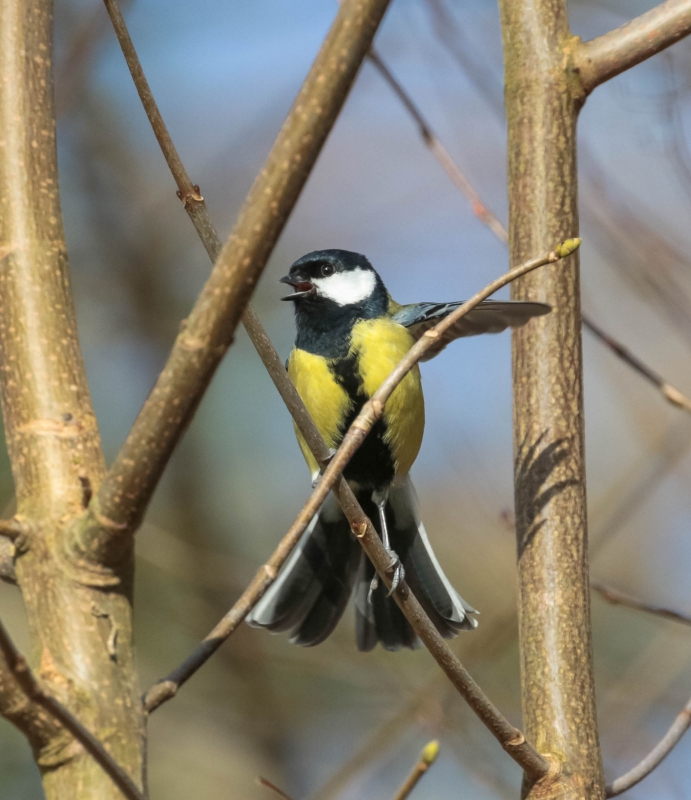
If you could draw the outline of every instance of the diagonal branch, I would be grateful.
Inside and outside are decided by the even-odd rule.
[[[234,227],[171,352],[167,362],[83,520],[74,530],[73,545],[77,555],[88,561],[103,564],[117,562],[139,522],[177,442],[190,421],[215,370],[233,338],[235,330],[258,279],[338,115],[390,0],[345,0],[266,161],[246,199]],[[187,203],[199,201],[186,196]]]
[[[586,95],[593,91],[599,85],[667,48],[691,32],[691,0],[667,0],[618,28],[594,39],[580,44],[575,48],[573,69],[578,72]]]
[[[489,296],[511,281],[543,265],[556,262],[572,253],[580,245],[580,240],[569,240],[544,256],[517,267],[494,281],[453,313],[424,334],[392,372],[350,427],[341,446],[330,462],[314,492],[268,562],[260,569],[247,590],[192,655],[167,677],[152,687],[144,698],[144,708],[150,712],[175,695],[179,687],[196,672],[232,633],[274,580],[280,568],[301,537],[330,490],[334,489],[353,531],[380,575],[390,588],[391,555],[384,549],[381,539],[356,501],[349,486],[341,479],[341,472],[382,412],[387,399],[405,375],[440,337],[444,331]],[[533,778],[545,778],[550,772],[550,763],[528,743],[522,733],[511,725],[485,695],[448,646],[403,580],[394,594],[394,598],[415,631],[455,687],[509,755]],[[326,449],[322,440],[319,448]]]
[[[691,725],[691,698],[676,718],[667,732],[660,741],[646,757],[627,773],[606,786],[606,797],[615,797],[625,792],[636,785],[651,773],[669,754],[682,738]]]
[[[486,204],[441,141],[435,131],[411,97],[373,47],[367,56],[406,109],[415,123],[422,140],[454,184],[470,203],[474,214],[480,221],[487,225],[502,243],[508,244],[508,231],[496,215]],[[646,364],[628,348],[600,327],[587,314],[582,314],[581,318],[583,326],[616,356],[654,386],[668,403],[691,413],[691,399],[685,395]]]
[[[691,626],[691,616],[679,612],[668,608],[648,603],[607,586],[593,582],[590,587],[595,591],[607,602],[613,605],[620,605],[650,614],[686,625]]]
[[[108,752],[100,741],[60,702],[44,690],[29,668],[26,660],[18,651],[2,622],[0,620],[0,708],[5,716],[27,734],[35,748],[45,737],[45,744],[49,743],[62,733],[60,727],[69,732],[106,772],[128,800],[144,800],[144,796],[130,777]],[[16,709],[7,703],[16,703]]]

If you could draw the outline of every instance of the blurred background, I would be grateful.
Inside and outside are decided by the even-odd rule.
[[[243,627],[189,684],[150,719],[150,778],[152,798],[272,798],[254,779],[261,774],[297,799],[391,798],[429,739],[440,739],[441,758],[413,795],[417,798],[516,798],[520,773],[442,677],[426,651],[357,653],[350,608],[332,638],[316,649],[296,648],[283,637]],[[81,335],[93,397],[109,459],[121,444],[210,268],[152,134],[99,0],[60,0],[56,7],[57,91],[63,205]],[[138,538],[136,626],[142,689],[177,665],[227,610],[291,523],[311,488],[287,414],[243,331],[239,333],[166,475]],[[688,266],[691,199],[691,41],[682,43],[597,90],[580,117],[583,310],[682,390],[691,394],[691,271]],[[413,122],[372,65],[366,63],[254,297],[257,310],[283,357],[293,341],[292,307],[280,302],[278,279],[295,259],[313,249],[336,247],[365,252],[399,302],[460,300],[506,269],[507,253],[424,147]],[[171,3],[165,0],[130,0],[125,9],[134,42],[178,149],[224,238],[337,11],[333,0]],[[497,705],[520,725],[512,491],[510,336],[461,340],[423,368],[427,410],[425,442],[413,472],[428,530],[443,567],[462,595],[482,611],[479,630],[460,636],[451,645]],[[593,579],[654,602],[690,612],[691,416],[671,405],[585,331],[588,480]],[[486,203],[506,222],[505,134],[502,101],[502,55],[497,5],[489,0],[395,0],[376,40],[378,51],[418,104]],[[691,630],[594,599],[593,612],[599,716],[606,773],[610,780],[636,763],[662,735],[691,693]],[[42,796],[37,772],[21,735],[0,719],[0,798],[35,800]],[[570,2],[573,32],[590,39],[654,5],[639,0]],[[691,737],[630,797],[682,798],[691,793]],[[17,590],[1,585],[0,607],[20,646],[28,646]],[[5,453],[0,460],[0,504],[10,503],[13,489]]]

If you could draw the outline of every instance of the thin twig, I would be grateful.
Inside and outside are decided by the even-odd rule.
[[[594,39],[577,45],[573,57],[575,71],[579,73],[584,91],[588,94],[599,85],[667,48],[691,32],[691,0],[667,0],[616,29]]]
[[[418,128],[419,134],[427,147],[451,180],[471,204],[472,211],[479,220],[488,226],[502,243],[508,244],[508,230],[496,215],[486,204],[442,143],[435,131],[411,97],[373,47],[368,57],[406,109]],[[691,413],[691,399],[685,395],[648,366],[619,341],[606,332],[586,315],[582,313],[582,323],[586,329],[606,346],[618,357],[659,390],[663,397],[673,405]]]
[[[668,731],[659,742],[643,760],[627,773],[606,786],[606,797],[615,797],[625,792],[637,784],[650,774],[669,754],[682,738],[691,725],[691,698],[675,719]]]
[[[257,779],[258,784],[267,788],[271,790],[275,794],[279,797],[283,798],[283,800],[291,800],[290,796],[274,784],[265,778],[260,775]]]
[[[636,356],[626,347],[604,331],[589,318],[583,315],[582,320],[584,326],[620,358],[660,391],[663,396],[668,402],[677,407],[691,413],[691,399],[665,380]]]
[[[422,751],[421,755],[419,760],[408,777],[395,796],[395,800],[406,800],[410,795],[421,779],[437,759],[439,751],[439,742],[435,740],[428,743]]]
[[[691,616],[665,607],[647,603],[610,587],[597,583],[591,583],[591,588],[595,591],[607,602],[613,605],[619,605],[627,607],[689,626],[691,626]]]
[[[508,233],[505,227],[498,218],[483,202],[480,196],[442,143],[434,130],[410,96],[395,77],[376,50],[372,48],[368,54],[368,58],[378,71],[399,99],[417,125],[419,133],[425,144],[437,160],[453,183],[463,194],[470,203],[474,214],[495,233],[496,237],[506,244],[508,240]]]
[[[85,561],[108,565],[121,559],[129,536],[140,523],[151,496],[176,445],[190,421],[205,390],[232,339],[248,300],[347,96],[390,0],[346,0],[338,13],[278,137],[241,210],[236,223],[171,352],[167,362],[83,520],[73,529],[73,556]],[[202,202],[198,191],[181,196],[186,205]],[[108,0],[110,9],[117,8]]]
[[[144,796],[132,779],[114,759],[99,740],[59,701],[44,690],[28,666],[26,659],[18,651],[2,622],[0,620],[0,651],[8,667],[28,699],[45,710],[78,741],[110,777],[128,800],[144,800]]]

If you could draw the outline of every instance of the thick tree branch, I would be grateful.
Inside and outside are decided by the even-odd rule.
[[[613,605],[619,605],[623,606],[686,625],[691,626],[691,616],[679,612],[668,608],[648,603],[607,586],[593,582],[591,586],[605,601]]]
[[[419,760],[404,783],[398,791],[394,800],[406,800],[428,770],[435,762],[438,756],[439,750],[439,745],[438,741],[431,741],[425,747],[422,752]]]
[[[55,723],[69,732],[94,759],[110,777],[125,797],[131,800],[144,800],[144,796],[125,771],[120,767],[101,742],[61,703],[43,689],[29,668],[26,660],[18,651],[2,622],[0,620],[0,666],[4,666],[9,674],[4,676],[0,670],[0,705],[7,700],[3,696],[3,683],[7,683],[10,677],[16,682],[16,688],[12,693],[19,689],[24,695],[24,703],[15,700],[20,707],[27,706],[26,724],[30,724],[35,728],[44,729]],[[19,727],[19,720],[6,714],[11,721]],[[61,732],[53,730],[50,737],[54,739]],[[32,731],[25,731],[30,738]],[[31,705],[40,709],[30,709]]]
[[[607,798],[618,796],[636,785],[651,773],[669,754],[682,738],[691,725],[691,699],[675,719],[672,725],[660,741],[642,761],[627,773],[606,786],[606,794]]]
[[[230,343],[251,294],[350,89],[390,0],[345,0],[272,149],[241,210],[236,223],[172,350],[170,357],[83,521],[76,531],[75,549],[87,560],[102,563],[116,562],[131,533],[139,524],[152,493],[175,446],[191,418],[215,370]],[[199,202],[192,198],[182,198],[188,202]]]
[[[576,254],[564,267],[536,271],[512,285],[512,297],[517,300],[539,300],[553,305],[552,313],[512,333],[515,501],[518,560],[520,650],[523,709],[527,737],[538,743],[541,753],[554,753],[565,765],[559,782],[546,794],[541,787],[525,786],[526,799],[599,800],[605,795],[598,735],[592,657],[588,563],[579,262]],[[571,41],[565,0],[500,0],[505,69],[505,93],[508,129],[509,230],[510,263],[521,263],[526,257],[565,236],[577,235],[576,121],[582,98],[569,73],[564,51]]]
[[[659,5],[620,27],[590,41],[581,43],[575,48],[573,66],[580,75],[583,89],[587,95],[601,84],[667,48],[691,32],[691,0],[667,0]]]
[[[470,203],[474,215],[489,228],[502,243],[508,244],[508,231],[496,215],[484,202],[479,194],[445,147],[429,122],[424,116],[409,94],[392,73],[381,57],[373,48],[368,57],[406,109],[417,126],[419,134],[427,147],[451,180]],[[591,320],[586,314],[582,314],[582,325],[616,356],[650,383],[656,387],[665,400],[676,407],[691,413],[691,399],[663,378],[620,342]]]
[[[52,9],[49,0],[9,0],[3,3],[0,24],[0,64],[5,81],[0,98],[0,122],[4,147],[0,148],[0,195],[3,201],[0,213],[0,293],[3,299],[0,309],[0,352],[4,366],[1,385],[6,437],[15,483],[18,511],[29,519],[45,513],[48,508],[72,515],[80,500],[79,471],[85,468],[98,483],[104,470],[96,421],[92,409],[76,332],[76,323],[70,291],[55,164],[55,140],[49,51],[42,39],[51,35]]]
[[[47,689],[94,731],[117,731],[108,741],[115,758],[135,779],[141,774],[143,714],[139,705],[131,642],[131,549],[122,549],[124,558],[114,571],[70,561],[65,557],[66,526],[83,514],[83,482],[98,488],[105,466],[79,345],[60,204],[53,90],[53,0],[4,0],[0,4],[0,71],[3,81],[0,97],[0,220],[0,389],[6,439],[15,485],[18,518],[27,523],[16,545],[15,570],[28,615],[33,652],[40,656],[40,675]],[[98,796],[99,800],[121,799],[121,792],[85,752],[69,753],[72,739],[60,736],[39,754],[47,800],[79,800]],[[105,643],[109,630],[118,630],[117,659],[108,653]]]

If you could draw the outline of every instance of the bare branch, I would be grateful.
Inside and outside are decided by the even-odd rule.
[[[562,269],[539,270],[512,284],[511,297],[515,300],[539,299],[552,305],[554,311],[536,323],[512,331],[514,476],[518,563],[518,599],[523,717],[527,734],[545,752],[555,753],[565,768],[554,791],[546,796],[541,787],[524,786],[524,798],[602,796],[604,782],[597,726],[592,655],[588,569],[579,258],[576,253]],[[505,76],[505,97],[508,126],[508,171],[510,264],[514,264],[565,236],[574,236],[578,229],[576,134],[578,103],[567,68],[563,45],[570,41],[566,0],[500,0]]]
[[[345,0],[272,149],[245,202],[236,223],[164,367],[104,482],[90,505],[89,513],[75,531],[75,550],[85,559],[104,564],[118,558],[128,534],[137,527],[174,447],[187,426],[215,370],[233,338],[236,327],[265,264],[345,100],[390,0]],[[196,197],[186,197],[186,202],[198,202]]]
[[[434,130],[410,96],[405,90],[373,47],[368,55],[369,59],[399,99],[417,125],[419,133],[425,144],[437,160],[453,183],[463,194],[470,203],[474,214],[495,233],[496,237],[506,244],[508,240],[508,232],[496,215],[484,204],[480,196],[444,146]]]
[[[627,607],[666,619],[686,625],[691,626],[691,616],[668,608],[648,603],[607,586],[593,582],[590,587],[595,591],[607,602],[613,605],[619,605]]]
[[[260,775],[257,779],[258,784],[267,788],[273,792],[276,795],[284,800],[291,800],[290,796],[274,784],[265,778]]]
[[[57,699],[45,692],[29,668],[26,660],[17,650],[2,622],[0,620],[0,653],[9,671],[28,701],[42,709],[73,736],[104,770],[118,787],[128,800],[144,800],[144,796],[130,777],[108,752],[100,741],[61,703]],[[47,725],[47,720],[42,716],[37,718],[43,726]],[[53,730],[52,737],[57,734]]]
[[[123,548],[123,560],[109,569],[73,562],[65,557],[66,528],[82,515],[82,475],[97,488],[106,470],[79,344],[60,201],[53,85],[53,0],[3,0],[0,4],[0,73],[4,79],[0,97],[0,278],[0,350],[2,361],[0,384],[5,435],[15,486],[18,516],[27,520],[28,537],[14,544],[25,551],[15,566],[27,614],[33,650],[42,655],[46,690],[56,694],[95,730],[118,730],[108,742],[119,763],[133,775],[141,773],[143,712],[138,704],[131,636],[131,548]],[[101,800],[112,800],[121,793],[90,756],[80,748],[73,758],[56,751],[39,754],[45,795],[52,800],[63,796],[67,784],[86,786]],[[92,610],[94,600],[120,632],[117,661],[109,655]]]
[[[573,57],[575,71],[579,72],[584,92],[588,94],[601,84],[667,48],[691,32],[691,0],[668,0],[618,28],[594,39],[576,46]]]
[[[470,203],[473,212],[480,221],[487,225],[501,242],[508,245],[508,231],[493,211],[487,206],[461,169],[451,156],[422,112],[373,47],[368,57],[406,109],[417,126],[419,133],[425,144],[452,181]],[[582,323],[597,339],[611,350],[614,354],[656,387],[667,401],[675,406],[691,413],[691,399],[665,380],[625,346],[595,323],[586,314],[582,314]]]
[[[637,765],[627,773],[606,786],[606,797],[615,797],[625,792],[636,785],[651,773],[669,754],[682,738],[691,725],[691,701],[690,699],[683,709],[675,719],[668,731],[648,755]]]
[[[584,326],[616,355],[642,376],[651,384],[656,387],[667,401],[676,407],[691,413],[691,399],[665,380],[657,373],[643,362],[626,347],[603,330],[590,319],[583,315],[582,320]]]
[[[420,759],[408,777],[395,796],[395,800],[406,800],[424,775],[436,760],[439,752],[439,742],[435,740],[428,743],[422,751]]]

